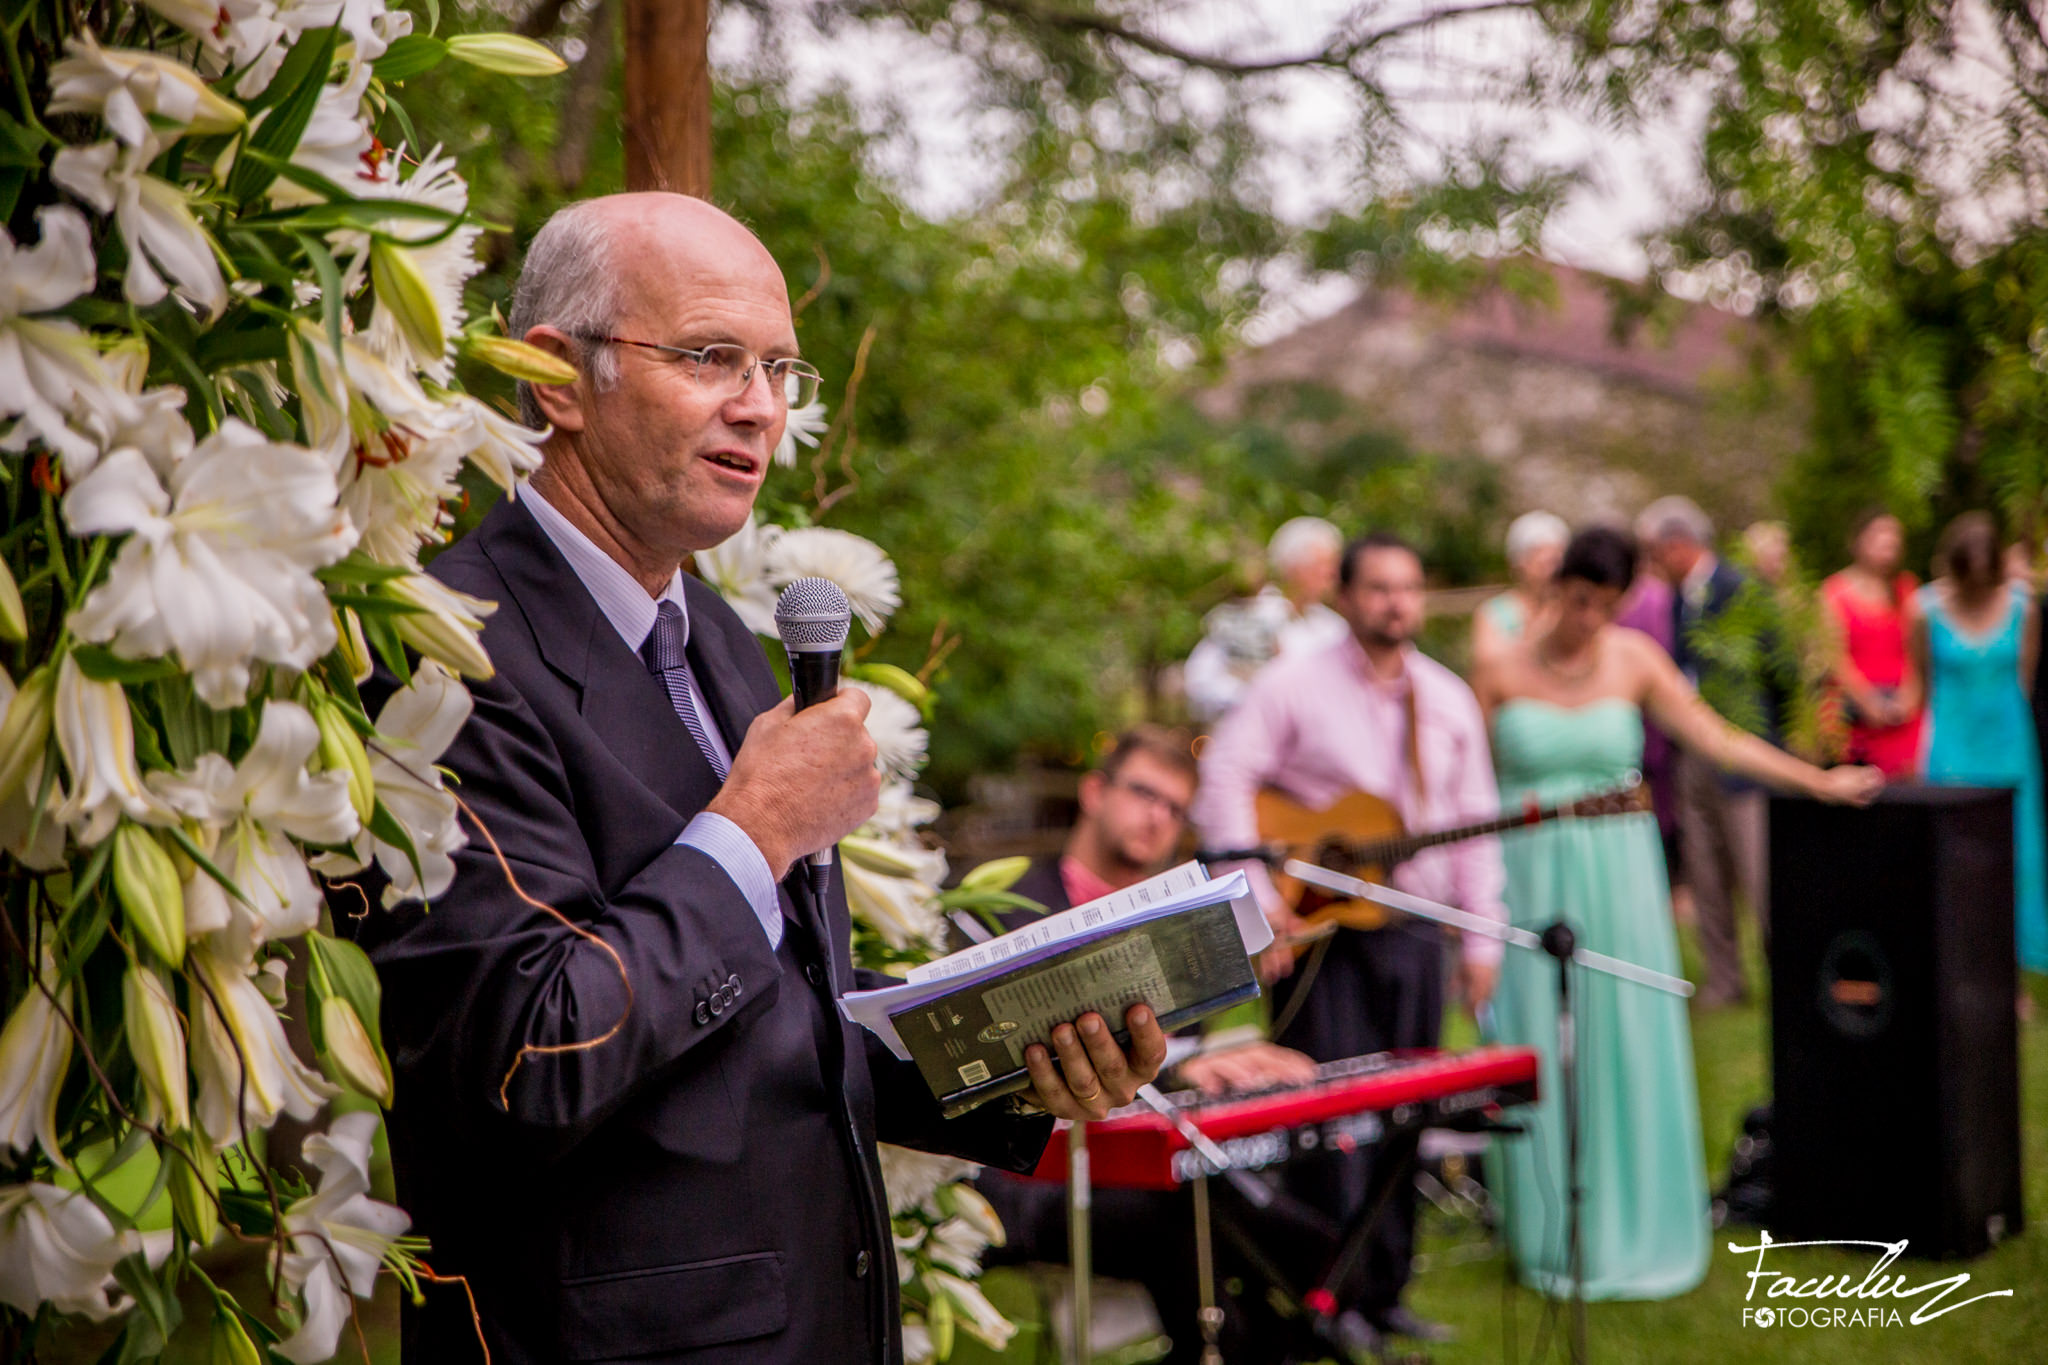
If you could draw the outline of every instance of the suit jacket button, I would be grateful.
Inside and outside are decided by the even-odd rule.
[[[697,1003],[694,1015],[696,1022],[702,1025],[709,1025],[711,1013],[707,1002],[701,1000]]]
[[[726,1002],[722,996],[714,995],[708,1002],[709,1012],[714,1016],[722,1015]]]
[[[728,979],[726,986],[733,996],[737,997],[741,992],[742,985],[740,976],[734,972]]]
[[[854,1262],[854,1274],[856,1278],[866,1278],[870,1265],[870,1256],[868,1251],[862,1250],[857,1255]]]
[[[805,973],[807,980],[815,987],[823,985],[824,978],[822,970],[815,962],[806,966]]]

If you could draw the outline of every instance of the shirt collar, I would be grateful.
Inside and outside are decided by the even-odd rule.
[[[1415,671],[1416,648],[1412,642],[1402,646],[1400,651],[1403,662],[1402,673],[1392,679],[1381,676],[1355,635],[1347,631],[1341,646],[1358,678],[1368,686],[1392,698],[1403,697],[1412,688]]]
[[[651,597],[640,583],[621,565],[598,546],[529,484],[521,494],[534,518],[596,602],[602,612],[629,649],[638,654],[657,621],[659,600],[673,601],[682,613],[683,639],[688,642],[689,618],[681,571],[677,570],[660,598]]]

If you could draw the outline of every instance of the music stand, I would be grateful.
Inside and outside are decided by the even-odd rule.
[[[1546,954],[1557,961],[1558,1021],[1557,1053],[1566,1129],[1568,1240],[1573,1321],[1572,1359],[1579,1365],[1586,1360],[1584,1281],[1582,1246],[1582,1187],[1579,1174],[1580,1128],[1577,1100],[1576,1055],[1577,1029],[1572,1007],[1570,971],[1575,964],[1685,999],[1694,993],[1689,981],[1579,947],[1571,927],[1560,918],[1539,934],[1297,860],[1288,860],[1283,870],[1297,879],[1355,899],[1363,899],[1415,917],[1495,939],[1514,947]]]

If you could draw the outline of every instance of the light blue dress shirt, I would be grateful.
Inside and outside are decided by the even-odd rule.
[[[682,613],[684,640],[688,638],[689,616],[680,569],[659,598],[651,597],[637,580],[529,486],[520,493],[533,515],[631,652],[638,656],[657,619],[659,599],[673,601]],[[772,947],[779,948],[784,927],[773,875],[760,849],[740,827],[722,816],[705,810],[691,819],[675,843],[700,850],[719,864],[750,904]],[[691,670],[688,683],[692,703],[707,723],[712,714]],[[705,724],[707,741],[730,766],[730,755],[715,724]]]

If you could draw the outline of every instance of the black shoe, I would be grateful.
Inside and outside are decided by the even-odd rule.
[[[1392,1336],[1399,1336],[1426,1343],[1442,1344],[1456,1340],[1457,1333],[1449,1326],[1422,1318],[1404,1306],[1396,1305],[1378,1317],[1374,1323],[1381,1333]]]

